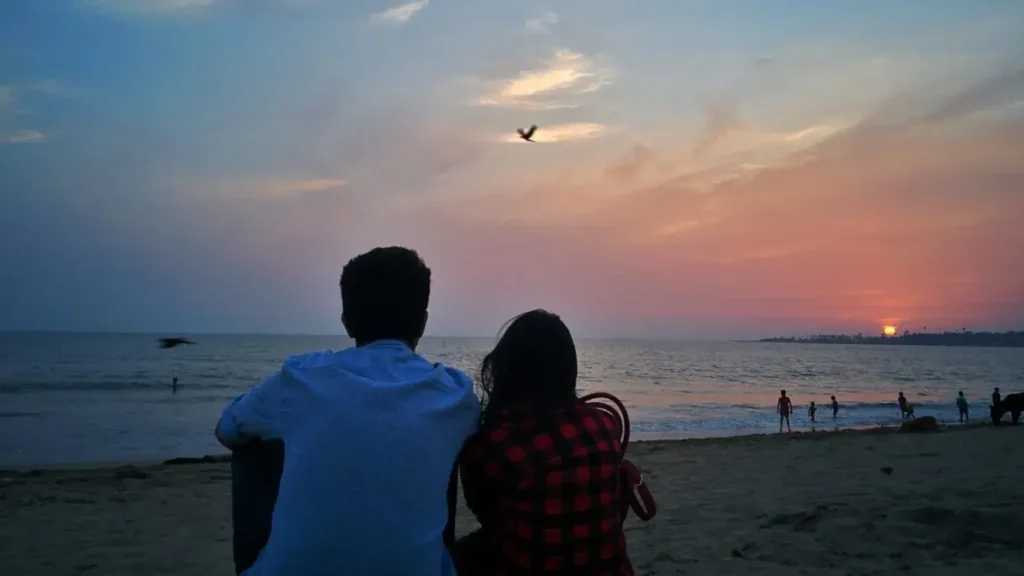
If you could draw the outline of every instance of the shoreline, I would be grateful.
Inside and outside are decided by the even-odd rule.
[[[1019,574],[1024,556],[1024,439],[1018,427],[979,424],[943,427],[937,432],[899,434],[895,427],[678,440],[641,440],[629,446],[629,458],[641,471],[657,503],[657,517],[644,524],[631,515],[624,525],[629,556],[637,574],[705,574],[717,576],[784,574],[826,576],[876,576],[880,574]],[[187,460],[181,465],[146,463],[4,471],[0,477],[0,562],[10,574],[133,576],[139,574],[195,576],[232,573],[232,516],[230,463],[227,454]],[[456,517],[456,535],[468,534],[478,523],[460,499]]]
[[[732,443],[748,444],[753,441],[778,442],[804,440],[819,440],[852,436],[874,436],[898,433],[899,424],[894,425],[850,427],[836,429],[796,430],[789,432],[748,432],[702,436],[679,435],[672,432],[631,432],[629,447],[635,448],[639,446],[656,447],[678,445],[695,446],[718,445],[727,446]],[[228,463],[231,459],[231,452],[220,452],[199,456],[176,457],[162,460],[81,462],[45,464],[22,466],[0,466],[0,481],[4,475],[23,476],[27,474],[54,472],[80,472],[125,469],[170,467]],[[938,433],[961,432],[984,428],[994,428],[989,422],[981,422],[961,425],[940,423]],[[631,451],[627,447],[627,458]],[[1014,427],[1006,423],[1007,428]]]

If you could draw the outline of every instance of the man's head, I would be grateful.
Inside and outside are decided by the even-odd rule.
[[[787,393],[786,394],[786,390],[781,390],[780,392],[782,397],[785,397]]]
[[[379,340],[389,339],[400,340],[415,348],[425,329],[430,291],[431,272],[416,252],[402,247],[375,248],[355,257],[344,266],[340,281],[343,310],[342,321],[349,336],[355,340],[357,345],[363,345]]]

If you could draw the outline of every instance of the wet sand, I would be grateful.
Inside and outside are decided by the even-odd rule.
[[[919,434],[897,434],[893,429],[634,443],[629,456],[642,467],[659,505],[659,515],[650,523],[627,522],[628,547],[638,574],[812,574],[816,575],[925,574],[1024,574],[1024,427],[976,427]],[[7,471],[0,472],[0,571],[6,575],[195,575],[232,574],[229,466],[224,460],[191,464]],[[463,506],[459,513],[459,533],[470,531],[474,522]],[[880,471],[884,466],[895,469],[890,476]]]

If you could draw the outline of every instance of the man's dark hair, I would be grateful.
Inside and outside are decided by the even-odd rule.
[[[414,346],[422,336],[425,328],[430,291],[431,272],[419,255],[413,250],[401,247],[374,248],[352,259],[344,266],[340,280],[344,324],[349,335],[360,345],[383,339],[400,340]]]

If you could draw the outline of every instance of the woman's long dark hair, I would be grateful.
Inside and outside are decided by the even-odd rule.
[[[577,355],[571,333],[559,316],[544,310],[536,309],[517,316],[508,323],[495,348],[485,356],[481,365],[479,379],[484,406],[481,418],[482,426],[494,422],[501,410],[515,406],[523,406],[543,412],[548,409],[553,410],[570,405],[576,401]]]

